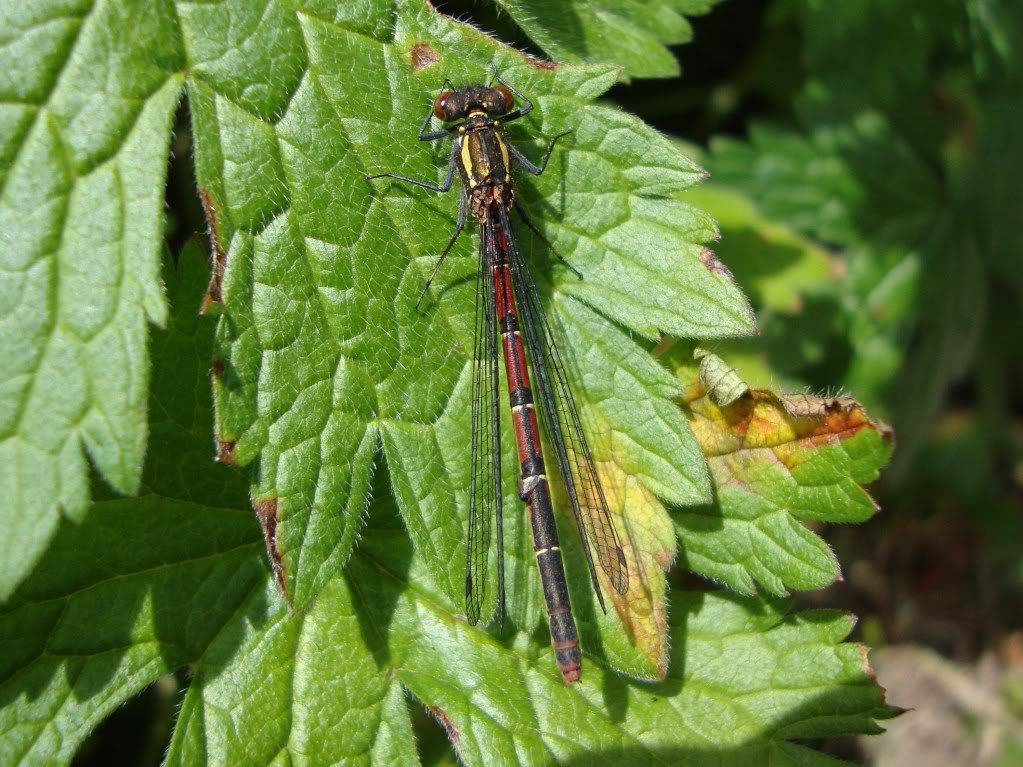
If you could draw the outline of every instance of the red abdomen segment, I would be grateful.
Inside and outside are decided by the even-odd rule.
[[[566,684],[580,679],[581,660],[577,630],[571,608],[547,476],[546,477],[538,424],[533,402],[525,353],[519,328],[509,263],[502,262],[491,266],[497,317],[500,326],[514,430],[520,465],[520,497],[528,506],[535,554],[545,598],[553,647],[557,662]]]

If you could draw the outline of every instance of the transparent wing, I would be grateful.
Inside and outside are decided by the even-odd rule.
[[[594,567],[593,554],[617,592],[624,595],[628,590],[629,574],[623,546],[605,497],[568,380],[564,361],[556,345],[528,264],[518,251],[512,238],[507,213],[501,209],[501,223],[511,260],[513,278],[524,340],[530,355],[532,372],[539,398],[541,418],[550,438],[579,530],[593,585],[602,607],[604,603]]]
[[[470,623],[476,624],[481,618],[486,596],[491,525],[493,519],[497,521],[498,593],[499,621],[504,622],[504,584],[500,450],[500,426],[498,356],[493,284],[487,251],[488,243],[492,248],[493,238],[481,233],[481,260],[477,280],[477,285],[472,384],[469,516],[466,543],[466,614]]]

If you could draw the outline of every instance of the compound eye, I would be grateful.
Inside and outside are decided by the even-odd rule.
[[[514,103],[513,95],[508,87],[502,84],[498,84],[495,89],[500,95],[503,102],[503,114],[512,111]]]
[[[452,95],[452,91],[447,90],[440,93],[435,100],[433,107],[433,114],[439,119],[443,121],[448,119],[445,109],[448,100]]]

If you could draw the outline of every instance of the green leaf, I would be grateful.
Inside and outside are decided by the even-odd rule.
[[[401,686],[392,673],[379,666],[374,651],[373,627],[363,625],[354,593],[342,578],[336,578],[325,588],[314,606],[307,613],[289,616],[270,582],[264,580],[264,589],[251,594],[196,665],[189,691],[184,699],[166,765],[190,765],[211,759],[268,764],[287,755],[292,760],[308,759],[313,763],[416,764],[417,760],[409,715]]]
[[[65,523],[32,582],[0,617],[4,664],[1,676],[0,752],[6,764],[32,764],[45,758],[67,762],[87,730],[128,696],[168,670],[186,663],[193,668],[166,763],[190,764],[215,758],[230,763],[304,759],[314,762],[416,763],[404,687],[447,727],[453,748],[465,764],[577,762],[594,763],[696,760],[735,765],[830,763],[789,739],[878,731],[875,720],[893,716],[868,668],[863,647],[843,641],[854,623],[849,616],[827,610],[787,615],[785,603],[704,592],[676,593],[671,604],[672,653],[669,677],[660,684],[634,683],[588,659],[582,683],[563,685],[545,641],[522,634],[504,642],[466,624],[417,585],[424,571],[387,503],[378,504],[348,575],[333,578],[306,612],[288,613],[265,569],[258,529],[247,512],[152,498],[96,503],[80,526]],[[111,539],[141,542],[112,553]]]
[[[563,256],[585,275],[581,281],[543,253],[536,238],[524,236],[558,331],[568,339],[602,339],[598,348],[570,354],[583,408],[616,435],[600,455],[612,485],[625,469],[649,491],[681,504],[709,498],[706,473],[693,437],[670,402],[675,392],[635,340],[614,330],[582,304],[650,339],[662,330],[686,337],[728,337],[752,332],[753,315],[731,277],[709,267],[701,257],[716,228],[708,215],[667,196],[698,181],[703,171],[644,124],[617,111],[587,104],[615,81],[613,68],[541,68],[478,32],[410,0],[399,4],[394,31],[374,27],[372,33],[312,11],[295,15],[277,6],[253,19],[245,6],[229,10],[239,18],[225,22],[223,7],[191,6],[183,21],[188,47],[196,57],[188,85],[194,125],[197,172],[226,268],[216,291],[222,302],[214,369],[218,441],[224,460],[255,467],[253,492],[286,593],[296,607],[303,607],[343,566],[361,529],[376,452],[385,457],[399,510],[438,600],[458,610],[462,602],[474,282],[478,260],[467,233],[441,269],[420,312],[414,304],[453,227],[456,195],[437,198],[394,182],[367,183],[363,175],[390,170],[435,180],[443,171],[447,149],[417,142],[416,131],[440,83],[486,81],[492,66],[537,104],[533,115],[510,128],[510,139],[535,158],[551,135],[571,129],[542,179],[521,186],[520,196]],[[646,677],[663,671],[663,569],[672,559],[668,517],[654,498],[637,505],[632,546],[650,579],[645,602],[624,600],[602,625],[601,635],[621,666]],[[228,77],[213,71],[225,55],[217,24],[251,30],[255,49],[269,17],[281,30],[270,42],[282,52],[260,63],[254,53]],[[530,553],[516,550],[523,575],[510,579],[513,603],[536,591]],[[616,388],[601,384],[609,360],[627,360]],[[638,399],[651,400],[652,421],[627,410]],[[529,627],[543,622],[541,611],[512,608]],[[506,508],[518,505],[509,469]],[[617,513],[635,489],[621,485]]]
[[[870,231],[879,243],[891,243],[927,231],[942,203],[938,180],[911,145],[907,144],[884,116],[874,111],[864,111],[846,124],[820,126],[809,137],[766,125],[753,125],[748,143],[722,138],[713,140],[706,161],[717,182],[745,192],[768,218],[830,243],[851,244],[861,242],[861,232]]]
[[[266,580],[265,551],[247,504],[245,485],[238,473],[211,461],[209,431],[213,411],[208,386],[212,321],[195,314],[209,272],[195,243],[185,248],[176,265],[166,260],[167,292],[175,311],[168,318],[166,330],[155,334],[152,345],[154,364],[150,385],[152,447],[144,471],[143,488],[153,496],[95,503],[78,524],[64,521],[34,571],[0,613],[0,641],[5,664],[0,674],[4,714],[0,719],[0,762],[32,764],[47,759],[68,762],[88,732],[115,708],[164,673],[195,661],[249,592],[261,589]]]
[[[620,65],[628,77],[676,77],[680,66],[667,46],[684,44],[692,39],[692,28],[686,18],[706,13],[720,0],[600,0],[596,2],[523,0],[497,0],[498,4],[536,44],[555,60],[572,63],[611,63]]]
[[[245,507],[248,502],[248,485],[242,473],[221,464],[214,464],[211,457],[213,410],[210,383],[212,379],[214,318],[199,315],[200,300],[209,277],[209,262],[200,245],[194,240],[188,242],[175,261],[165,257],[164,268],[168,298],[173,310],[169,316],[164,330],[154,333],[151,344],[153,364],[150,386],[150,450],[142,481],[142,492],[212,506]]]
[[[249,510],[214,508],[151,496],[95,503],[79,524],[64,520],[36,570],[0,612],[0,700],[0,755],[4,764],[68,763],[87,733],[120,704],[166,672],[197,660],[249,594],[267,582],[264,550]]]
[[[252,622],[266,641],[288,642],[298,635],[299,622],[289,619],[267,574],[266,553],[238,472],[211,461],[208,432],[212,411],[207,388],[212,320],[195,316],[207,277],[198,248],[188,246],[175,265],[167,265],[169,295],[176,309],[165,332],[157,333],[153,345],[155,364],[152,380],[153,442],[143,484],[164,494],[94,504],[80,525],[64,522],[36,570],[0,614],[1,679],[0,760],[5,764],[31,764],[45,759],[68,762],[87,733],[112,710],[162,674],[189,664],[196,669],[193,690],[202,690],[225,647],[232,656],[238,649],[237,621]],[[342,746],[361,750],[358,738],[375,738],[372,751],[382,763],[409,763],[414,747],[400,688],[379,673],[347,678],[349,697],[336,685],[306,691],[313,697],[334,700],[343,712],[367,702],[367,688],[382,678],[387,693],[379,703],[390,732],[365,729]],[[351,663],[351,647],[332,636],[313,639],[338,650],[315,675],[322,680]],[[317,752],[326,758],[342,715],[326,720],[317,737]],[[178,733],[196,733],[195,721],[187,719],[187,699]],[[204,732],[213,741],[230,730],[211,725]],[[305,636],[336,626],[341,617],[335,610],[326,629],[304,629]],[[270,703],[286,703],[291,697],[284,694]],[[343,748],[332,761],[344,761]],[[237,690],[238,680],[224,679]]]
[[[895,3],[879,0],[837,6],[824,0],[799,0],[793,6],[801,8],[801,18],[805,31],[805,43],[802,50],[804,63],[811,77],[808,89],[815,99],[827,102],[827,109],[861,110],[864,104],[887,108],[891,107],[909,111],[929,97],[927,90],[933,70],[933,52],[939,44],[953,49],[961,47],[966,40],[948,30],[965,26],[964,9],[970,4],[957,0],[933,0],[927,3]]]
[[[675,555],[676,537],[662,505],[703,502],[722,476],[700,456],[706,423],[690,427],[676,403],[679,385],[651,358],[643,342],[663,330],[689,338],[727,338],[752,331],[750,307],[704,245],[717,231],[709,216],[671,197],[699,179],[702,171],[639,121],[587,104],[615,80],[611,68],[538,68],[470,28],[450,22],[417,2],[336,4],[310,0],[260,5],[183,3],[160,27],[185,50],[198,177],[215,244],[213,281],[204,301],[199,253],[188,247],[167,274],[174,315],[152,344],[154,365],[149,384],[153,435],[138,499],[96,502],[77,520],[61,519],[52,543],[0,612],[0,763],[68,762],[91,728],[126,699],[170,670],[187,667],[189,680],[167,761],[416,763],[407,692],[442,723],[465,763],[608,763],[834,764],[792,739],[877,731],[876,720],[894,715],[870,675],[863,648],[845,642],[852,618],[820,611],[789,615],[784,602],[711,593],[667,593],[662,573]],[[504,635],[466,625],[460,599],[468,436],[467,393],[475,255],[467,236],[445,265],[421,315],[412,306],[453,222],[453,202],[394,186],[368,188],[362,174],[391,169],[436,179],[445,155],[415,141],[414,132],[442,78],[484,79],[495,56],[502,74],[537,101],[534,115],[511,128],[511,140],[535,157],[547,136],[573,126],[545,177],[518,190],[546,234],[586,277],[580,282],[523,235],[568,361],[601,473],[642,577],[606,617],[595,608],[570,528],[562,529],[586,661],[582,683],[566,687],[553,664],[522,514],[509,521],[512,615]],[[854,517],[866,508],[857,484],[873,474],[881,451],[852,439],[783,455],[805,462],[805,477],[830,480],[856,502],[824,509],[821,515]],[[210,373],[216,390],[219,465],[209,460],[209,404],[201,393]],[[157,283],[128,280],[152,317],[163,300]],[[111,24],[118,46],[139,40],[159,53],[140,25],[129,33]],[[253,522],[243,477],[222,464],[246,463],[259,526]],[[824,507],[812,490],[796,496],[804,518]],[[207,319],[193,314],[200,305],[219,318],[212,354]],[[158,243],[159,197],[149,219],[148,246]],[[99,4],[82,28],[120,5]],[[165,146],[165,121],[145,146]],[[96,119],[115,121],[119,112],[105,103]],[[133,174],[157,165],[130,155]],[[637,683],[610,668],[662,682]],[[388,465],[370,477],[379,449]],[[279,597],[281,583],[299,610]]]
[[[430,562],[415,553],[387,489],[391,479],[381,471],[374,480],[375,504],[347,572],[328,579],[318,598],[303,611],[289,612],[266,568],[264,545],[235,473],[209,459],[209,404],[196,382],[206,375],[210,343],[203,330],[212,320],[194,316],[206,279],[196,247],[188,247],[167,273],[173,312],[166,332],[155,334],[152,382],[153,440],[143,484],[161,494],[94,504],[80,524],[65,522],[35,572],[0,612],[0,763],[68,762],[91,728],[128,698],[168,671],[188,666],[191,672],[166,761],[171,764],[295,761],[415,764],[408,692],[447,728],[454,748],[468,764],[541,761],[644,763],[685,759],[730,764],[833,764],[830,760],[788,739],[878,730],[875,721],[892,715],[866,665],[863,647],[842,642],[853,622],[849,616],[819,611],[787,616],[784,602],[702,593],[675,593],[665,617],[667,678],[659,684],[633,682],[604,665],[625,650],[601,643],[592,609],[577,599],[586,654],[583,682],[566,688],[553,663],[546,629],[509,626],[504,637],[468,626],[433,585]],[[639,351],[619,358],[615,379],[584,377],[593,417],[605,423],[646,417],[651,431],[673,428],[667,415],[641,399],[641,391],[677,388]],[[634,413],[615,414],[599,391],[631,392]],[[596,328],[601,318],[587,310],[568,327]],[[601,339],[590,353],[606,355],[614,340]],[[587,589],[585,573],[575,573],[572,582]],[[641,442],[617,455],[641,454]]]
[[[767,390],[748,390],[729,405],[719,406],[692,362],[678,369],[686,388],[684,409],[710,465],[715,494],[713,505],[676,510],[674,517],[681,537],[684,563],[690,570],[722,582],[739,593],[756,594],[758,582],[769,595],[785,595],[788,589],[820,589],[834,581],[840,574],[837,560],[825,542],[802,523],[806,521],[861,522],[871,517],[878,508],[861,486],[874,480],[891,454],[892,433],[886,426],[871,421],[855,400],[804,395],[779,396]]]
[[[765,126],[754,126],[749,143],[715,139],[706,161],[720,183],[745,194],[770,219],[825,242],[845,247],[840,254],[847,277],[827,287],[818,284],[817,303],[808,305],[816,314],[795,319],[790,328],[775,322],[766,343],[774,366],[788,372],[817,365],[825,354],[848,344],[849,362],[836,362],[847,370],[841,383],[875,408],[890,399],[887,389],[899,369],[920,369],[905,366],[905,350],[910,342],[920,298],[920,277],[925,261],[946,256],[926,253],[931,247],[944,248],[950,232],[939,181],[916,152],[879,113],[867,111],[844,123],[817,127],[808,136]],[[956,281],[942,280],[938,286],[953,293],[975,282],[970,278]],[[942,391],[945,375],[929,378],[933,392]],[[935,305],[969,305],[969,301],[935,299]],[[914,437],[899,421],[895,422],[911,441]],[[906,455],[908,444],[904,439],[899,455]],[[799,344],[792,344],[792,333],[799,333]],[[963,329],[975,327],[973,320],[965,323]]]
[[[721,231],[721,239],[715,248],[716,257],[735,275],[736,280],[747,292],[762,319],[765,311],[798,313],[803,306],[805,293],[817,291],[836,276],[828,252],[817,243],[764,216],[752,200],[734,189],[720,184],[705,183],[684,192],[680,198],[705,211],[717,220]]]
[[[0,38],[0,229],[5,235],[0,254],[0,296],[5,362],[0,392],[0,490],[6,500],[0,517],[5,533],[0,555],[0,599],[6,598],[34,565],[65,516],[80,520],[89,503],[88,472],[83,447],[101,476],[118,492],[133,493],[138,487],[146,441],[147,320],[162,324],[167,311],[158,274],[164,180],[172,115],[181,89],[182,52],[170,4],[51,2],[4,2],[0,11],[4,23]]]
[[[519,648],[476,641],[475,633],[415,599],[399,600],[393,620],[410,639],[402,656],[401,682],[444,722],[457,755],[465,764],[514,763],[649,763],[653,761],[735,764],[766,764],[775,754],[784,765],[813,752],[784,742],[788,737],[817,737],[838,731],[877,732],[874,719],[892,715],[867,672],[862,648],[840,643],[853,625],[848,616],[831,613],[806,613],[785,618],[779,605],[716,594],[682,592],[671,601],[672,630],[685,630],[686,641],[673,644],[669,678],[657,685],[629,683],[614,674],[589,666],[581,683],[568,689],[543,667],[547,653],[537,660]],[[436,646],[452,647],[456,663],[438,663]]]

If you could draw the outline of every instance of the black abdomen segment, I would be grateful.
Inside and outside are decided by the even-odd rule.
[[[538,477],[530,489],[526,490],[527,479],[523,479],[523,499],[529,508],[534,549],[544,593],[553,647],[557,664],[566,683],[577,681],[581,673],[581,657],[576,626],[572,612],[567,587],[567,582],[557,534],[556,526],[548,483],[545,477]]]
[[[494,286],[495,306],[500,326],[505,366],[521,475],[520,496],[528,507],[535,555],[546,602],[552,645],[558,666],[566,683],[577,681],[581,673],[581,656],[577,630],[571,607],[549,486],[546,476],[537,418],[533,404],[524,347],[518,329],[517,314],[509,265],[503,261],[490,267]]]

